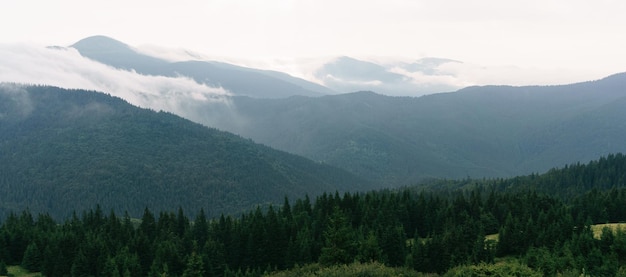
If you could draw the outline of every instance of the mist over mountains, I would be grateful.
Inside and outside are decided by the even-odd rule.
[[[314,72],[315,76],[327,86],[336,91],[344,92],[367,91],[374,91],[380,94],[400,96],[412,96],[452,91],[462,88],[459,84],[452,81],[455,76],[448,72],[442,71],[439,68],[448,64],[460,64],[460,62],[448,59],[430,58],[421,59],[411,63],[401,63],[397,62],[384,65],[343,56],[335,59],[325,64]]]
[[[376,63],[344,56],[320,62],[318,66],[310,69],[310,73],[316,82],[309,81],[280,72],[271,70],[261,70],[222,62],[198,59],[192,56],[187,57],[191,60],[169,61],[164,58],[155,57],[153,52],[148,55],[121,42],[104,36],[94,36],[79,41],[71,46],[85,57],[119,69],[132,70],[144,75],[159,75],[172,77],[181,76],[189,77],[202,84],[223,88],[238,96],[248,96],[258,98],[282,98],[295,95],[308,96],[318,96],[367,90],[387,95],[400,95],[413,96],[452,91],[462,88],[467,82],[457,80],[458,69],[445,67],[462,64],[461,62],[448,59],[426,58],[410,62],[391,61],[382,63]]]
[[[290,76],[279,72],[240,67],[235,65],[212,61],[191,61],[171,62],[139,53],[121,42],[102,36],[97,36],[84,39],[70,46],[76,49],[85,57],[119,69],[132,70],[145,75],[156,75],[172,77],[181,76],[189,77],[201,84],[205,84],[214,87],[221,87],[236,95],[269,98],[279,98],[293,95],[316,96],[333,93],[333,91],[323,86]]]
[[[618,74],[601,80],[562,86],[511,87],[503,86],[471,87],[452,93],[436,94],[417,98],[384,96],[369,92],[364,92],[315,98],[297,97],[278,100],[271,100],[234,97],[233,104],[247,123],[237,130],[227,123],[215,127],[231,131],[268,145],[346,169],[358,175],[388,184],[402,185],[426,178],[503,177],[545,171],[553,167],[625,150],[626,128],[624,124],[625,113],[621,107],[626,99],[626,74]]]
[[[121,42],[102,36],[85,38],[69,47],[34,48],[30,47],[2,47],[1,52],[0,81],[7,82],[45,84],[68,88],[80,88],[103,92],[123,99],[139,107],[172,113],[209,127],[233,133],[258,143],[348,171],[355,179],[371,181],[377,187],[392,187],[414,184],[429,178],[506,177],[544,171],[569,163],[584,162],[613,153],[626,151],[626,131],[624,106],[626,102],[626,74],[620,73],[599,80],[563,85],[539,86],[466,86],[463,81],[472,65],[450,59],[430,58],[406,62],[391,61],[377,62],[341,57],[324,63],[313,71],[316,83],[276,71],[255,69],[222,62],[202,60],[174,61],[145,54]],[[427,92],[431,94],[416,97],[387,95],[421,95]],[[324,190],[333,190],[334,185],[327,185]]]
[[[428,77],[446,80],[463,62],[446,59],[428,58],[413,62],[381,64],[363,61],[348,57],[340,57],[316,69],[316,77],[335,91],[357,91],[375,87],[375,93],[366,92],[342,94],[330,94],[320,97],[295,93],[289,98],[248,97],[234,92],[228,106],[208,103],[206,109],[188,110],[182,114],[198,122],[247,137],[266,145],[346,169],[354,174],[389,185],[404,185],[428,178],[504,177],[545,171],[553,167],[577,161],[587,161],[599,156],[626,149],[619,141],[626,136],[621,119],[626,118],[616,105],[626,96],[624,73],[596,81],[554,86],[473,86],[453,92],[428,95],[420,97],[391,97],[378,94],[412,95],[427,87],[453,91],[458,87],[441,82],[430,86],[428,81],[417,83],[418,78]],[[599,128],[595,121],[603,122],[605,128]],[[258,91],[273,89],[257,86]]]

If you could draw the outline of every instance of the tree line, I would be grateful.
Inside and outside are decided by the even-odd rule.
[[[47,276],[188,276],[255,276],[310,264],[325,266],[375,262],[386,266],[442,274],[458,266],[488,264],[502,258],[512,258],[545,275],[570,274],[613,275],[626,272],[626,231],[605,229],[599,234],[592,231],[592,224],[626,221],[626,188],[617,184],[611,187],[593,184],[622,173],[595,161],[587,165],[568,167],[560,171],[563,177],[577,180],[579,176],[587,176],[590,189],[575,195],[565,188],[560,193],[546,193],[534,183],[542,183],[542,178],[553,178],[557,171],[527,177],[529,181],[507,190],[502,184],[515,184],[522,179],[449,181],[451,186],[437,188],[413,187],[357,193],[325,193],[311,200],[308,196],[291,201],[286,197],[281,205],[267,205],[239,215],[207,216],[204,210],[197,211],[194,217],[187,216],[184,210],[154,212],[146,207],[140,219],[133,219],[127,214],[117,215],[113,210],[106,212],[98,206],[59,222],[47,214],[34,215],[28,210],[10,214],[0,223],[0,264],[19,265]],[[626,157],[610,156],[610,163],[625,163]],[[614,174],[603,174],[601,168],[609,168]],[[498,239],[485,239],[496,233]]]
[[[403,191],[381,191],[362,194],[323,194],[312,203],[308,198],[298,199],[292,206],[286,198],[283,206],[260,208],[237,217],[225,216],[209,220],[202,209],[192,221],[180,208],[177,212],[160,212],[157,216],[147,208],[140,221],[110,212],[106,214],[98,207],[59,223],[46,214],[32,215],[28,210],[6,217],[0,228],[0,261],[10,265],[19,264],[31,271],[40,271],[46,276],[161,276],[164,272],[171,276],[234,276],[248,273],[254,275],[314,263],[328,266],[356,262],[379,262],[392,267],[409,267],[417,271],[443,273],[456,265],[490,263],[497,257],[511,256],[523,258],[530,266],[549,274],[574,270],[599,273],[615,273],[626,263],[626,233],[605,231],[598,240],[589,227],[595,221],[583,206],[565,204],[560,200],[533,192],[508,194],[476,189],[443,196],[435,193]],[[580,201],[614,199],[617,206],[626,203],[626,192],[623,188],[601,192],[593,192],[581,196]],[[485,235],[499,233],[498,242],[485,239]]]

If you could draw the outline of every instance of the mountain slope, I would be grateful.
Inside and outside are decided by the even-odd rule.
[[[597,81],[559,86],[544,86],[515,87],[501,86],[471,87],[452,93],[436,94],[417,98],[384,96],[369,92],[364,92],[315,98],[293,97],[286,99],[256,99],[241,97],[234,98],[233,103],[239,114],[237,124],[224,120],[212,126],[233,132],[279,149],[298,154],[343,168],[361,176],[389,184],[402,185],[431,177],[447,178],[480,177],[505,177],[545,171],[553,167],[579,161],[585,161],[611,153],[626,151],[626,132],[624,106],[626,99],[626,74],[619,74]]]
[[[341,170],[259,145],[231,134],[204,127],[170,114],[137,108],[121,100],[100,93],[77,90],[70,91],[52,87],[27,87],[3,84],[0,88],[0,211],[29,208],[34,211],[45,211],[55,216],[67,216],[73,210],[84,210],[98,203],[104,208],[139,215],[146,206],[156,210],[171,210],[181,206],[187,211],[198,211],[201,207],[211,216],[240,211],[261,203],[281,202],[284,196],[299,197],[305,194],[315,195],[325,191],[338,191],[369,189],[369,184]]]
[[[312,96],[320,96],[326,94],[333,93],[333,91],[323,86],[316,84],[282,73],[241,67],[224,63],[205,61],[192,61],[170,62],[139,53],[123,43],[104,36],[93,36],[79,41],[71,46],[76,49],[84,56],[91,59],[120,69],[133,70],[141,74],[158,75],[173,77],[182,75],[193,79],[197,82],[213,86],[221,86],[236,95],[266,98],[281,98],[295,95]]]

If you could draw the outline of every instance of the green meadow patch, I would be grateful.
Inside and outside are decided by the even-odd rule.
[[[485,236],[485,241],[491,241],[498,242],[499,240],[499,235],[497,232],[496,234],[492,234],[488,235]]]
[[[626,223],[609,223],[605,224],[600,224],[592,225],[591,227],[594,234],[594,238],[599,239],[601,238],[604,228],[608,228],[610,230],[614,233],[619,230],[624,231],[626,231]]]
[[[25,269],[19,266],[7,266],[7,268],[9,275],[7,276],[22,277],[34,277],[41,276],[41,274],[37,272],[36,273],[32,273]]]
[[[605,224],[596,224],[591,226],[594,236],[594,238],[599,239],[600,239],[604,228],[607,228],[613,232],[615,232],[619,230],[624,231],[626,231],[626,223],[607,223]],[[499,238],[499,234],[498,233],[494,234],[486,235],[485,238],[486,241],[491,240],[497,242]]]

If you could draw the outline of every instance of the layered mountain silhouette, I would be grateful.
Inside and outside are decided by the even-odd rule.
[[[166,76],[170,77],[185,76],[193,79],[199,83],[215,86],[223,87],[235,95],[265,98],[281,98],[295,95],[312,96],[319,96],[327,94],[334,94],[335,92],[326,87],[276,71],[253,69],[220,62],[195,60],[176,62],[172,62],[142,54],[124,43],[105,36],[92,36],[79,41],[71,46],[79,51],[81,55],[91,59],[120,69],[133,70],[141,74]]]
[[[309,97],[293,97],[286,99],[256,99],[244,97],[233,97],[234,106],[238,113],[237,124],[224,119],[213,125],[219,129],[228,130],[270,146],[346,169],[360,176],[388,185],[405,185],[427,178],[502,177],[544,172],[551,168],[579,161],[583,162],[611,153],[626,151],[626,82],[626,74],[622,73],[601,80],[560,86],[531,86],[521,87],[497,86],[471,87],[454,92],[417,97],[389,97],[370,92],[362,92],[313,98]]]
[[[342,170],[257,144],[249,140],[188,121],[172,114],[137,108],[120,99],[100,93],[80,90],[69,90],[44,86],[30,87],[3,83],[0,88],[0,212],[30,208],[32,212],[46,212],[56,217],[67,217],[74,211],[82,211],[100,204],[104,210],[112,209],[121,213],[127,211],[133,216],[139,216],[145,207],[156,210],[174,210],[180,207],[189,212],[196,212],[202,209],[210,216],[247,210],[259,204],[274,203],[282,204],[284,197],[298,198],[307,194],[312,197],[324,192],[367,190],[373,188],[372,184]]]
[[[618,74],[601,80],[561,86],[486,86],[470,87],[453,92],[415,97],[391,97],[372,92],[363,92],[334,95],[300,93],[300,88],[285,88],[284,93],[267,95],[267,86],[255,85],[242,90],[233,88],[246,83],[235,79],[255,81],[258,76],[270,77],[265,72],[212,62],[195,61],[172,63],[140,54],[124,44],[105,37],[91,37],[73,45],[85,56],[119,68],[130,69],[147,74],[193,77],[196,81],[215,84],[215,80],[233,78],[231,90],[249,92],[236,94],[228,104],[218,103],[196,104],[180,112],[182,116],[212,127],[232,132],[269,146],[337,166],[382,184],[403,185],[426,178],[501,177],[540,172],[572,162],[587,161],[596,157],[624,150],[622,121],[623,117],[618,104],[626,94],[624,74]],[[335,91],[374,88],[376,92],[406,94],[407,73],[417,72],[423,75],[436,76],[438,66],[461,63],[447,59],[428,58],[409,63],[396,63],[385,66],[348,57],[341,57],[326,64],[316,71],[316,76]],[[232,70],[223,78],[221,69]]]
[[[448,83],[436,78],[454,77],[438,71],[438,67],[447,63],[460,64],[460,62],[448,59],[434,58],[424,58],[410,63],[400,62],[381,64],[343,56],[329,61],[314,71],[314,75],[326,86],[338,92],[347,93],[358,91],[374,91],[380,94],[395,96],[412,96],[454,91],[460,89],[458,85]],[[413,77],[418,75],[420,79]]]
[[[313,97],[358,91],[373,91],[386,95],[408,95],[412,96],[459,90],[460,86],[456,84],[451,84],[447,78],[457,78],[446,72],[440,72],[438,68],[446,64],[462,64],[458,61],[439,58],[424,58],[410,62],[376,63],[345,56],[332,59],[310,72],[322,85],[292,76],[282,72],[244,67],[217,61],[195,60],[172,62],[144,54],[121,42],[105,36],[93,36],[81,40],[72,45],[84,57],[124,70],[133,70],[141,74],[165,76],[171,77],[184,76],[192,78],[197,82],[213,86],[220,86],[239,96],[248,96],[258,98],[283,98],[296,95]]]

